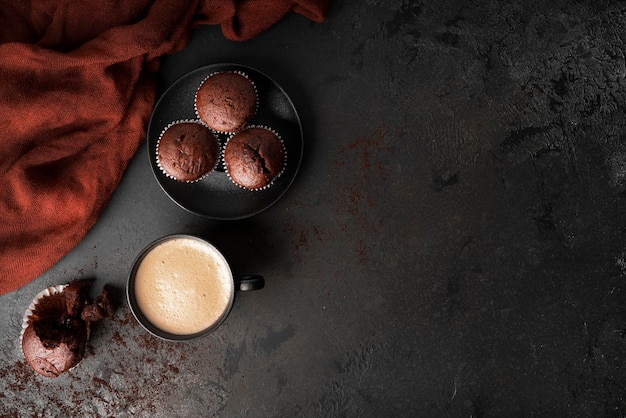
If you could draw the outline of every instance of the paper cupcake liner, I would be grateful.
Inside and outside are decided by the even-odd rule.
[[[231,178],[227,165],[224,158],[225,154],[226,147],[228,143],[237,133],[230,135],[227,141],[222,150],[220,158],[226,174],[231,182],[240,188],[249,191],[259,191],[266,190],[272,186],[275,182],[284,172],[287,165],[288,157],[287,151],[284,145],[284,142],[280,134],[273,129],[265,125],[249,125],[246,129],[259,128],[268,130],[277,136],[282,146],[284,154],[284,159],[283,166],[280,172],[266,185],[262,187],[258,188],[251,188],[245,187],[239,184]]]
[[[158,152],[161,139],[163,135],[168,129],[177,124],[186,123],[194,123],[199,124],[205,127],[214,133],[214,131],[207,126],[202,120],[198,119],[180,119],[169,123],[161,132],[157,141],[155,151],[155,155],[156,163],[160,171],[167,177],[173,180],[178,181],[182,183],[194,183],[198,182],[206,177],[216,169],[219,163],[221,151],[220,152],[221,145],[219,139],[216,137],[214,138],[217,144],[218,150],[218,156],[215,161],[213,167],[204,174],[197,179],[185,181],[179,180],[174,176],[168,173],[161,165]]]
[[[253,80],[249,76],[248,74],[242,71],[236,70],[229,70],[227,71],[217,71],[212,73],[205,77],[199,85],[194,96],[194,110],[196,115],[199,120],[202,120],[199,114],[197,107],[197,95],[200,89],[205,82],[211,77],[215,75],[227,73],[233,73],[241,75],[245,77],[251,83],[253,87],[255,92],[256,104],[254,114],[258,113],[259,105],[259,97],[257,87]],[[213,128],[209,127],[212,131],[218,134],[222,134],[229,135],[234,134],[250,127],[248,123],[238,131],[225,131],[217,130]]]
[[[43,290],[36,295],[31,302],[26,310],[22,320],[22,326],[20,334],[20,348],[22,348],[22,342],[24,334],[26,330],[30,324],[32,315],[36,312],[37,306],[42,299],[62,293],[69,284],[63,284],[65,285],[60,285],[49,287]],[[24,355],[23,350],[21,355],[25,356]]]

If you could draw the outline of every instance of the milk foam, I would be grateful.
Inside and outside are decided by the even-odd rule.
[[[234,290],[232,274],[226,261],[218,251],[208,244],[192,238],[181,237],[167,240],[150,250],[140,263],[135,276],[135,296],[139,309],[150,322],[161,330],[178,335],[192,334],[206,329],[222,318],[223,314],[228,310]]]

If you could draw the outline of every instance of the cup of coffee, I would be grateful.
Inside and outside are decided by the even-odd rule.
[[[135,260],[127,282],[127,299],[132,312],[137,320],[147,331],[160,338],[171,341],[187,341],[201,337],[215,330],[225,319],[232,308],[236,292],[261,289],[264,285],[264,278],[256,275],[252,276],[234,277],[231,267],[224,256],[213,244],[197,236],[177,234],[160,238],[146,247]]]

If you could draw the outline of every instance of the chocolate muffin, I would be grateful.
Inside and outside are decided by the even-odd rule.
[[[257,111],[257,96],[256,89],[252,81],[244,74],[237,72],[222,72],[210,75],[201,84],[195,96],[195,107],[198,117],[210,128],[218,132],[227,133],[237,132],[245,128]]]
[[[266,127],[253,126],[234,135],[227,142],[224,150],[223,159],[227,174],[233,182],[243,188],[251,190],[257,190],[269,187],[274,180],[281,174],[285,166],[286,154],[282,141],[278,134]]]
[[[114,314],[114,308],[105,286],[100,296],[92,303],[88,300],[87,293],[92,284],[93,279],[76,281],[67,285],[61,285],[48,288],[38,294],[33,301],[24,315],[21,338],[21,344],[24,357],[27,363],[38,373],[46,377],[57,377],[79,363],[84,356],[86,344],[89,338],[91,323],[101,320]]]
[[[206,126],[198,121],[186,121],[176,121],[164,129],[156,146],[157,156],[157,163],[163,172],[172,179],[183,182],[196,182],[214,169],[219,157],[219,146],[217,138]]]

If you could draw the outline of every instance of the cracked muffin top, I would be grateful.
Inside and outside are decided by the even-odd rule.
[[[231,137],[224,148],[224,164],[229,177],[236,184],[243,188],[251,190],[257,190],[269,187],[274,180],[282,173],[286,160],[286,155],[282,141],[276,133],[267,128],[254,126],[240,132]]]

